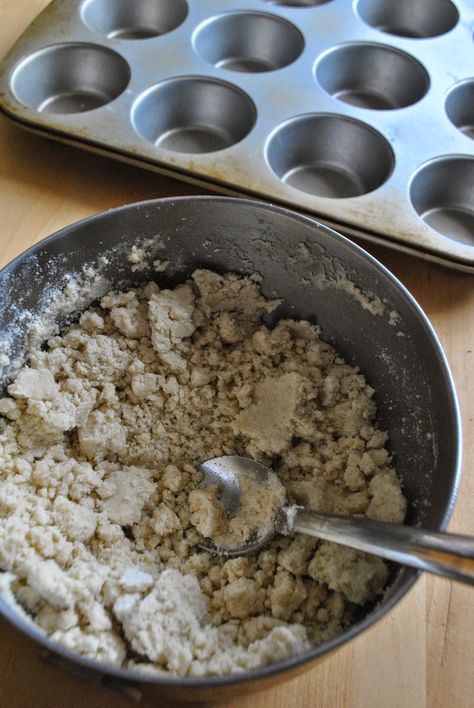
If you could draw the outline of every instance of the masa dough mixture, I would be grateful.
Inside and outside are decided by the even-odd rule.
[[[357,369],[346,364],[318,335],[318,328],[304,321],[280,321],[272,331],[262,323],[262,315],[276,306],[261,296],[257,277],[242,277],[197,270],[190,281],[164,291],[154,283],[124,292],[111,292],[61,335],[51,338],[44,349],[34,351],[0,403],[0,551],[1,585],[48,636],[82,655],[119,666],[184,676],[216,675],[247,670],[296,654],[337,634],[350,623],[354,608],[382,594],[388,572],[383,560],[305,536],[277,536],[266,549],[250,556],[227,560],[205,554],[197,545],[201,537],[191,522],[190,497],[201,481],[198,463],[223,454],[247,455],[274,467],[291,501],[311,508],[402,522],[406,504],[385,445],[388,436],[374,424],[373,392]]]
[[[222,554],[236,555],[236,549],[241,551],[249,544],[263,544],[274,531],[278,512],[286,505],[286,489],[275,473],[270,470],[263,481],[259,481],[243,469],[238,477],[239,491],[239,507],[232,515],[228,514],[221,498],[221,492],[217,484],[202,484],[200,488],[192,491],[189,496],[191,515],[191,522],[205,538],[211,541],[215,551]]]

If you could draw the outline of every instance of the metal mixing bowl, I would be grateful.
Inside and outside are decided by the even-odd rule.
[[[0,336],[14,356],[24,351],[26,334],[35,316],[56,309],[59,291],[87,265],[98,268],[100,276],[81,303],[82,309],[108,287],[135,284],[153,277],[166,286],[183,280],[197,267],[208,267],[220,272],[261,273],[264,295],[283,298],[283,303],[269,318],[270,325],[281,317],[303,318],[320,324],[323,335],[351,365],[358,365],[374,389],[381,427],[390,431],[390,447],[409,502],[407,523],[443,530],[451,513],[459,480],[461,436],[460,419],[454,386],[443,351],[425,315],[400,282],[366,252],[333,231],[303,216],[263,203],[219,197],[186,197],[151,201],[113,209],[64,228],[18,257],[0,273]],[[180,678],[146,675],[111,667],[80,657],[46,638],[0,597],[0,611],[17,627],[44,646],[52,660],[95,682],[120,690],[130,697],[150,696],[181,700],[217,700],[265,687],[296,675],[382,618],[403,597],[418,576],[414,570],[394,568],[390,585],[383,599],[362,613],[355,624],[338,636],[298,656],[243,674],[213,678]],[[171,261],[164,273],[133,268],[128,256],[133,245],[144,247],[150,263],[157,258]]]

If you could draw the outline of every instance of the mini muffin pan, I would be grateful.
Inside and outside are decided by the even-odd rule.
[[[474,273],[474,4],[469,0],[214,0],[54,0],[24,33],[0,67],[0,109],[24,126],[49,136],[231,194],[260,197],[315,216],[343,232],[373,241]]]

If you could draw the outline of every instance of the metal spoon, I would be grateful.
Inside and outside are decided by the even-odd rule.
[[[269,532],[260,535],[258,528],[244,545],[228,547],[217,546],[209,539],[204,539],[201,545],[207,551],[230,557],[251,553],[263,547],[275,534],[299,532],[375,555],[455,580],[474,585],[474,538],[425,530],[409,526],[372,520],[364,517],[355,517],[322,513],[292,505],[282,505],[275,515]],[[214,485],[218,487],[221,501],[228,516],[235,516],[240,510],[240,480],[243,474],[250,475],[256,483],[264,485],[273,472],[264,465],[253,460],[235,455],[213,458],[199,465],[204,474],[202,486]]]

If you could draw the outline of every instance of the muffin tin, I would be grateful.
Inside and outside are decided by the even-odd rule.
[[[231,194],[257,196],[315,216],[344,232],[474,273],[474,4],[442,0],[198,0],[56,0],[31,24],[4,61],[0,70],[0,109],[24,126],[52,137]]]

